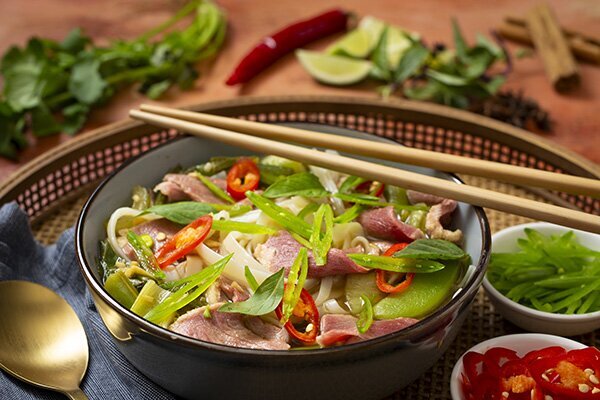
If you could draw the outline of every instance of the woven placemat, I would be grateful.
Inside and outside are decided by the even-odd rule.
[[[551,171],[568,173],[595,178],[600,178],[600,167],[569,152],[523,131],[473,114],[434,105],[408,102],[384,102],[367,99],[346,98],[327,96],[290,96],[281,98],[244,98],[195,106],[190,109],[267,122],[314,122],[353,129],[392,139],[407,146],[508,163]],[[87,197],[95,183],[118,167],[125,160],[177,136],[176,132],[162,130],[131,121],[123,121],[80,136],[35,160],[0,185],[0,204],[15,199],[32,219],[32,225],[36,238],[44,244],[54,243],[65,229],[73,225]],[[473,345],[493,337],[523,331],[506,321],[495,312],[482,289],[478,294],[467,318],[455,341],[441,359],[415,382],[388,398],[401,400],[450,399],[449,382],[451,371],[458,358]],[[600,200],[563,193],[532,192],[512,185],[475,177],[460,176],[467,184],[540,201],[548,201],[600,215]],[[532,221],[526,218],[490,210],[486,210],[492,232],[511,226]],[[596,332],[572,338],[590,345],[598,345]]]

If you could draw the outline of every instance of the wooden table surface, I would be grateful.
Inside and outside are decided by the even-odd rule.
[[[312,16],[333,5],[338,5],[361,16],[369,14],[414,31],[418,31],[430,43],[436,41],[451,43],[450,17],[455,16],[470,40],[478,32],[486,33],[508,14],[522,15],[540,0],[504,0],[500,2],[489,2],[478,0],[424,0],[414,1],[382,0],[359,0],[341,1],[327,5],[321,0],[218,0],[228,14],[229,26],[228,38],[224,48],[210,71],[199,81],[194,89],[186,92],[172,91],[160,102],[177,106],[249,95],[329,94],[376,97],[371,86],[366,85],[343,89],[318,85],[307,75],[293,56],[286,57],[249,84],[240,88],[227,87],[223,82],[241,56],[263,36],[299,18]],[[34,35],[62,39],[74,26],[79,26],[101,43],[116,37],[131,38],[163,21],[182,5],[183,0],[146,1],[141,0],[1,0],[0,5],[0,53],[14,44],[23,45],[29,37]],[[568,95],[560,95],[553,91],[547,80],[539,56],[535,56],[515,61],[515,67],[506,84],[507,88],[524,91],[525,95],[534,98],[550,112],[555,124],[554,132],[544,137],[566,147],[595,162],[600,164],[600,67],[580,63],[583,86]],[[600,0],[555,0],[550,1],[563,26],[600,38]],[[85,131],[126,117],[129,109],[147,100],[133,89],[126,89],[107,105],[93,112]],[[30,138],[31,146],[24,151],[17,163],[0,158],[0,181],[26,162],[54,146],[70,139],[66,134],[43,139]],[[309,47],[318,49],[323,48],[331,40],[324,40]],[[519,45],[509,45],[511,50],[518,49]]]

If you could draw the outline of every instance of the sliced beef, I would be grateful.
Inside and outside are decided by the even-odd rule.
[[[152,249],[154,251],[163,245],[161,244],[180,230],[181,226],[166,219],[162,218],[140,224],[131,229],[135,233],[138,235],[147,235],[151,236],[154,242]],[[128,243],[123,249],[126,255],[131,259],[135,259],[135,253]]]
[[[273,235],[263,244],[257,247],[255,254],[257,260],[274,272],[284,268],[289,271],[302,246],[286,231],[280,231],[277,235]],[[368,272],[368,270],[356,264],[347,256],[345,251],[337,248],[331,248],[328,253],[327,258],[327,263],[322,266],[317,266],[311,251],[309,251],[308,258],[309,269],[308,270],[308,277],[313,278],[319,278],[327,276],[354,273],[363,273]],[[361,251],[358,249],[346,249],[348,253]]]
[[[388,320],[376,320],[365,334],[360,334],[357,329],[356,324],[357,320],[354,316],[342,314],[326,314],[321,318],[320,325],[320,333],[316,341],[322,346],[328,346],[336,344],[349,343],[354,343],[379,337],[394,332],[399,331],[412,325],[418,321],[417,319],[407,318],[400,318]]]
[[[427,215],[425,225],[426,231],[430,238],[447,240],[456,243],[461,243],[463,235],[461,230],[450,231],[443,228],[450,222],[452,213],[454,212],[457,207],[457,201],[449,199],[445,199],[440,203],[432,206]]]
[[[221,275],[206,291],[206,299],[209,304],[222,303],[227,301],[240,302],[249,298],[248,292],[236,282],[229,279]]]
[[[429,206],[441,203],[445,198],[438,196],[421,192],[411,190],[407,190],[406,194],[408,199],[411,204],[424,203]]]
[[[368,236],[395,242],[403,242],[416,240],[424,237],[423,232],[417,228],[402,222],[398,217],[393,207],[388,205],[388,207],[372,209],[364,212],[359,216],[358,221],[362,226]]]
[[[197,339],[209,342],[242,348],[276,350],[285,350],[289,349],[287,332],[282,328],[270,324],[257,317],[243,315],[235,313],[222,313],[217,310],[223,303],[197,308],[179,317],[169,328],[173,331]],[[204,315],[207,307],[210,307],[210,318]]]
[[[223,203],[225,202],[216,196],[199,180],[196,177],[184,174],[168,174],[163,178],[163,182],[159,183],[154,189],[155,191],[159,191],[164,195],[168,197],[170,201],[175,201],[190,200],[209,203]],[[225,181],[221,179],[214,179],[213,182],[218,186],[223,187]]]

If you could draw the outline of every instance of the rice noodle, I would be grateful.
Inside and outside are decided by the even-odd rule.
[[[310,171],[317,177],[326,190],[333,194],[338,193],[338,187],[336,183],[339,177],[339,173],[334,171],[314,166],[309,166]],[[335,215],[341,215],[345,210],[345,208],[342,200],[334,197],[331,197],[330,201]]]
[[[256,223],[256,222],[262,213],[262,211],[257,209],[258,210],[252,210],[245,213],[241,215],[235,217],[231,217],[230,220],[234,221],[252,223]]]
[[[172,265],[164,269],[166,277],[165,281],[167,282],[185,278],[189,276],[202,270],[205,265],[202,258],[198,256],[192,255],[188,255],[185,261],[181,263],[176,265]]]
[[[369,241],[363,236],[357,236],[351,240],[349,248],[360,247],[363,249],[363,252],[367,253],[371,250],[371,246]]]
[[[328,299],[330,295],[333,282],[333,277],[329,276],[321,279],[321,283],[319,288],[318,293],[314,300],[316,305],[320,306]]]
[[[338,301],[335,299],[328,299],[323,303],[322,310],[322,314],[349,314],[349,312],[345,309],[339,305]]]
[[[281,201],[277,201],[276,204],[280,206],[289,210],[296,215],[305,207],[311,202],[304,197],[300,196],[293,196],[287,199]]]
[[[116,253],[121,257],[130,262],[130,259],[125,253],[122,248],[117,239],[116,228],[119,219],[125,216],[136,216],[140,214],[140,211],[129,207],[122,207],[115,210],[111,215],[107,224],[107,238],[109,243],[113,248]]]

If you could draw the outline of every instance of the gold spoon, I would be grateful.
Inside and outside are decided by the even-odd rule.
[[[0,367],[15,377],[31,384],[63,393],[71,399],[76,400],[88,399],[78,386],[86,372],[88,361],[88,346],[86,334],[78,317],[68,303],[56,293],[46,287],[26,281],[0,281]]]

